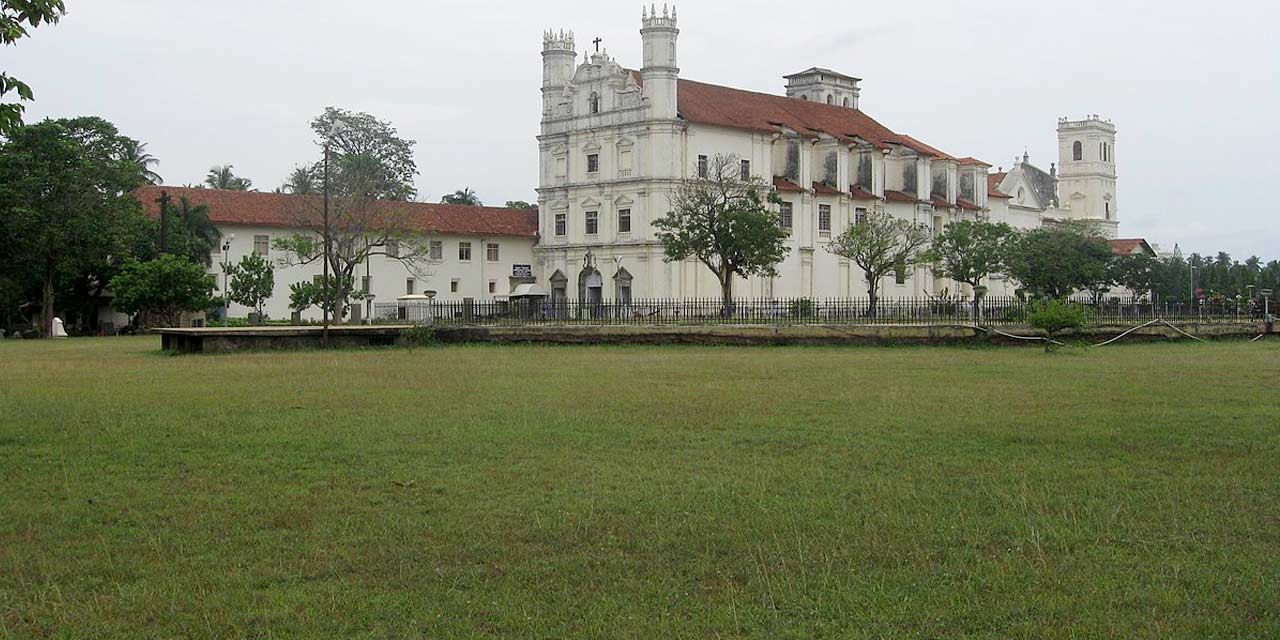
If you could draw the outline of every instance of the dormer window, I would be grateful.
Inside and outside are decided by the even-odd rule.
[[[600,99],[598,93],[592,92],[589,98],[589,114],[596,114],[600,112]]]

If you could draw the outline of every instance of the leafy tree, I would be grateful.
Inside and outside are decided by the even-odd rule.
[[[266,301],[270,299],[274,291],[274,268],[270,261],[254,253],[243,257],[237,265],[231,265],[228,272],[230,279],[227,295],[231,301],[254,309],[259,319],[263,318],[263,307]]]
[[[1130,291],[1135,298],[1140,298],[1155,291],[1159,287],[1164,266],[1161,262],[1145,253],[1134,254],[1113,257],[1108,267],[1110,280]]]
[[[131,139],[124,142],[126,155],[144,182],[155,185],[161,184],[163,180],[161,176],[152,170],[151,167],[159,164],[159,160],[146,152],[146,144]]]
[[[311,195],[321,192],[317,184],[316,165],[303,165],[294,168],[279,192],[297,195]]]
[[[207,174],[203,184],[210,188],[222,190],[248,191],[252,186],[252,181],[246,178],[236,176],[233,171],[233,165],[228,164],[226,165],[212,167]]]
[[[511,201],[507,201],[504,206],[507,208],[518,209],[529,209],[534,210],[538,209],[538,205],[535,203],[531,203],[520,200],[515,200]]]
[[[909,274],[913,267],[925,260],[930,238],[928,227],[906,220],[895,217],[884,211],[875,211],[868,214],[863,221],[850,227],[834,239],[828,250],[851,261],[863,271],[870,298],[869,316],[876,317],[880,284],[883,277],[891,272],[902,270]]]
[[[174,326],[179,323],[182,312],[193,312],[208,308],[211,303],[210,291],[215,287],[215,278],[201,266],[178,256],[165,255],[155,260],[144,262],[133,262],[126,265],[121,273],[112,279],[111,286],[115,296],[115,308],[129,314],[141,313],[151,316],[165,326]]]
[[[287,253],[286,264],[310,264],[326,260],[332,275],[321,298],[347,302],[354,295],[355,269],[372,256],[382,256],[398,261],[415,274],[425,275],[424,268],[430,264],[429,242],[411,208],[403,202],[414,197],[413,179],[417,172],[412,155],[413,141],[400,138],[392,126],[367,114],[350,112],[330,107],[311,123],[321,146],[332,150],[329,161],[330,221],[328,227],[324,226],[322,202],[320,198],[298,198],[292,225],[305,231],[275,241],[274,246]],[[325,251],[325,238],[330,240],[331,250]],[[325,165],[323,161],[319,165],[322,180]]]
[[[671,211],[653,222],[659,241],[663,244],[666,262],[678,261],[694,257],[710,269],[720,284],[724,314],[731,315],[734,279],[739,276],[776,276],[776,266],[788,253],[787,232],[780,227],[778,215],[768,209],[768,202],[777,198],[759,179],[742,180],[739,157],[731,155],[717,155],[710,160],[705,177],[694,177],[682,181],[671,196]]]
[[[333,298],[342,301],[339,305],[325,305],[326,290],[323,286],[317,283],[304,281],[295,283],[290,285],[290,309],[301,312],[315,306],[323,308],[328,306],[331,317],[344,317],[350,304],[360,301],[363,297],[364,292],[355,290],[353,284],[343,287],[349,292],[345,298]],[[335,310],[334,306],[341,307]]]
[[[446,204],[466,206],[473,206],[478,207],[484,205],[474,191],[468,187],[450,194],[443,196],[441,200],[441,204]]]
[[[1096,291],[1102,284],[1108,282],[1108,266],[1113,254],[1105,239],[1083,233],[1080,229],[1067,226],[1051,226],[1038,228],[1022,233],[1012,242],[1006,260],[1008,274],[1021,283],[1024,289],[1035,295],[1057,299],[1066,298],[1078,290]]]
[[[933,244],[923,259],[936,263],[935,272],[939,276],[952,279],[976,288],[990,275],[1003,269],[1006,245],[1016,232],[1008,224],[966,220],[950,224],[933,240]],[[972,302],[974,319],[978,317],[980,298],[975,294]]]
[[[1027,310],[1026,317],[1027,321],[1031,326],[1044,330],[1051,339],[1055,337],[1065,330],[1082,328],[1088,322],[1090,315],[1089,309],[1083,305],[1055,298],[1032,301]],[[1045,342],[1045,351],[1051,351],[1053,346],[1052,342]]]
[[[81,312],[91,324],[97,321],[93,308],[111,278],[137,251],[148,225],[131,191],[143,183],[128,152],[133,143],[111,124],[97,117],[45,121],[16,129],[0,147],[0,259],[11,285],[21,296],[40,299],[42,335],[48,332],[58,300]]]
[[[64,0],[0,0],[0,47],[12,44],[28,35],[28,27],[35,28],[43,24],[57,23],[65,13]],[[6,137],[22,124],[21,118],[25,108],[21,103],[0,103],[0,137]],[[30,86],[16,78],[0,72],[0,98],[11,92],[16,93],[19,101],[29,101],[35,98]]]

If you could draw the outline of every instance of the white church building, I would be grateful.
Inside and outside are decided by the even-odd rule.
[[[665,262],[651,222],[668,211],[670,196],[680,181],[699,171],[718,153],[741,157],[742,175],[771,183],[782,197],[781,220],[791,233],[789,253],[775,278],[743,278],[734,291],[746,297],[844,297],[865,295],[866,287],[856,267],[826,250],[830,240],[867,212],[882,211],[929,226],[936,233],[952,221],[981,218],[1025,229],[1063,220],[1089,220],[1114,239],[1118,223],[1115,164],[1115,126],[1097,116],[1058,123],[1059,161],[1048,175],[1023,159],[1010,172],[990,173],[991,165],[970,157],[957,157],[888,128],[860,109],[861,80],[817,66],[786,77],[785,95],[764,94],[683,79],[678,66],[678,18],[675,9],[643,9],[641,30],[642,66],[636,72],[604,52],[590,52],[579,61],[572,32],[544,32],[539,187],[539,241],[534,250],[541,276],[556,298],[711,297],[719,294],[715,277],[697,261]],[[939,280],[924,270],[887,277],[881,288],[886,297],[968,292],[957,283]],[[992,282],[992,293],[1011,293],[1008,283]]]

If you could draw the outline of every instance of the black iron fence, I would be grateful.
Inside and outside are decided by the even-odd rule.
[[[980,324],[989,325],[1024,325],[1029,304],[1019,298],[991,296],[981,300],[976,313],[971,300],[955,297],[929,297],[880,299],[873,310],[869,298],[807,299],[736,299],[726,306],[719,298],[606,300],[598,301],[564,300],[441,300],[374,304],[373,322],[450,325],[525,325],[550,324],[634,325],[769,324]],[[1263,311],[1259,306],[1231,301],[1194,303],[1109,300],[1100,302],[1076,299],[1090,309],[1091,324],[1127,324],[1159,319],[1174,321],[1243,322],[1262,320]]]

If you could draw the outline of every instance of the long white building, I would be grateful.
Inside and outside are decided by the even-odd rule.
[[[665,9],[642,11],[642,66],[636,72],[603,51],[590,52],[579,62],[572,32],[544,32],[539,188],[539,243],[534,250],[540,271],[555,296],[575,298],[672,297],[716,296],[719,287],[711,273],[695,260],[667,264],[650,222],[666,213],[678,182],[696,173],[717,153],[741,157],[743,174],[772,184],[782,197],[781,218],[791,232],[790,251],[776,278],[745,278],[734,287],[737,294],[756,297],[841,297],[866,295],[866,285],[854,266],[826,250],[830,240],[867,212],[882,211],[929,226],[935,233],[952,221],[981,218],[1027,228],[1066,219],[1090,219],[1114,239],[1119,217],[1115,187],[1115,127],[1097,117],[1059,123],[1060,159],[1051,176],[1022,161],[1008,173],[990,173],[991,165],[970,157],[953,156],[905,134],[894,132],[860,109],[861,79],[816,67],[786,77],[785,95],[764,94],[683,79],[678,72],[678,15]],[[887,277],[882,291],[888,297],[968,292],[923,270]],[[993,281],[993,293],[1010,292],[1010,286]]]

